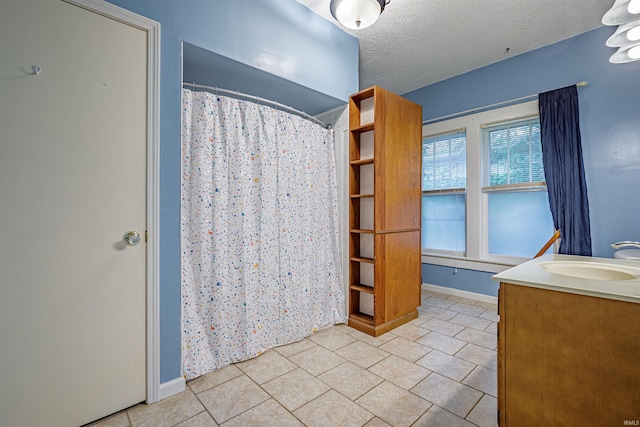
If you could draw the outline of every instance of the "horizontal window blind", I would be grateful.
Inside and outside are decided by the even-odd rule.
[[[544,183],[544,174],[540,136],[540,126],[538,116],[511,122],[487,126],[482,129],[483,161],[483,187],[489,187],[510,186],[529,183]]]
[[[422,148],[422,190],[425,191],[466,188],[466,130],[424,138]]]

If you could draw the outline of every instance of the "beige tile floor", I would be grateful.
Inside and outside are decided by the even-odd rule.
[[[184,427],[224,426],[325,426],[336,427],[359,426],[441,426],[446,427],[469,426],[496,426],[497,365],[496,350],[496,305],[431,292],[423,290],[419,318],[379,337],[375,338],[344,325],[338,325],[317,333],[302,341],[269,350],[257,358],[226,367],[188,382],[186,391],[152,405],[137,405],[91,425],[95,427],[179,426]]]

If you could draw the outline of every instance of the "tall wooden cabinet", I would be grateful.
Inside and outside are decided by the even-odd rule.
[[[420,304],[421,270],[420,230],[421,220],[421,133],[422,107],[382,88],[375,86],[350,96],[349,111],[350,145],[350,264],[349,325],[370,335],[377,336],[417,317],[417,308]]]

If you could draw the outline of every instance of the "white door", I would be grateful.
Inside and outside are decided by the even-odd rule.
[[[0,0],[0,424],[4,426],[71,426],[84,424],[145,400],[145,212],[147,73],[147,32],[58,0]],[[126,231],[139,231],[143,241],[136,246],[126,246],[122,239]],[[41,67],[38,75],[33,74],[32,65]]]

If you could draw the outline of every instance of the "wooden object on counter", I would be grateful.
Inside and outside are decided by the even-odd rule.
[[[417,308],[420,304],[421,270],[421,133],[422,107],[375,85],[350,97],[349,109],[350,151],[350,262],[349,325],[372,336],[377,336],[417,317]]]
[[[537,258],[543,255],[561,236],[561,232],[560,230],[556,230],[554,234],[552,236],[542,248],[538,251],[534,257],[535,258]]]
[[[640,419],[640,304],[636,303],[512,284],[501,282],[499,294],[498,356],[498,418],[500,427],[579,426],[623,426],[625,421],[634,422]]]

